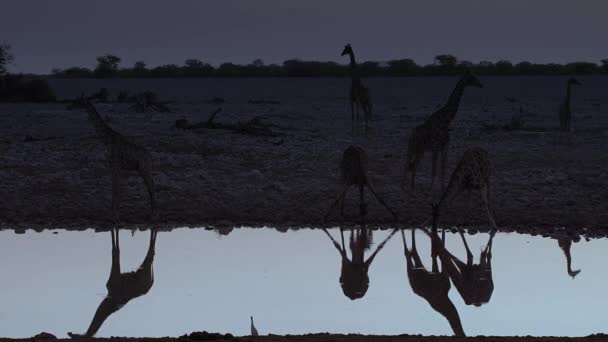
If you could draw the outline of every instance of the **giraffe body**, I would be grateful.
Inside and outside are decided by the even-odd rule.
[[[123,136],[112,129],[108,125],[101,117],[92,103],[86,102],[84,106],[100,140],[106,147],[109,153],[109,159],[112,176],[112,214],[115,221],[120,221],[119,209],[120,201],[120,180],[122,171],[136,171],[143,180],[148,191],[150,202],[151,212],[150,216],[154,218],[156,210],[156,204],[154,192],[154,182],[151,174],[152,162],[150,153],[144,148],[136,144],[129,141]]]
[[[415,177],[417,168],[425,153],[432,152],[432,165],[431,188],[433,187],[436,175],[437,161],[441,156],[441,178],[442,188],[444,185],[444,176],[447,163],[447,155],[450,138],[450,125],[458,111],[465,88],[471,86],[480,88],[483,87],[480,81],[474,76],[467,71],[457,83],[446,104],[434,113],[423,123],[413,129],[408,142],[402,187],[405,187],[408,175],[411,173],[411,188],[415,189]]]
[[[465,336],[459,315],[455,306],[448,295],[451,288],[450,280],[446,265],[447,259],[444,252],[445,231],[443,232],[441,240],[436,233],[437,229],[435,224],[433,224],[433,234],[431,235],[432,243],[432,266],[431,271],[427,270],[421,260],[416,247],[415,228],[411,233],[412,245],[411,250],[408,250],[403,230],[401,230],[404,252],[406,260],[407,274],[408,280],[413,292],[428,302],[432,308],[446,318],[456,336]],[[441,263],[441,270],[438,269]],[[440,263],[437,260],[439,256]]]
[[[367,187],[378,201],[396,218],[395,212],[389,208],[387,204],[377,194],[375,190],[368,180],[368,160],[367,155],[364,149],[358,146],[351,145],[344,151],[342,159],[340,163],[340,171],[343,187],[342,191],[334,202],[330,207],[324,218],[325,221],[334,207],[340,202],[340,225],[342,225],[343,214],[344,210],[344,198],[348,189],[352,186],[358,186],[360,194],[360,213],[363,221],[366,213],[366,206],[364,198],[364,188]]]
[[[492,228],[497,229],[489,203],[490,193],[490,178],[492,168],[488,152],[481,148],[471,148],[465,151],[461,159],[454,170],[450,178],[448,185],[443,194],[437,206],[437,211],[441,212],[447,209],[456,196],[465,191],[469,192],[475,190],[481,193]]]
[[[352,117],[353,135],[356,129],[358,129],[361,123],[360,113],[362,110],[365,122],[365,129],[367,132],[369,122],[372,118],[372,102],[369,88],[364,85],[360,77],[357,64],[355,58],[354,52],[350,44],[347,44],[340,55],[349,55],[350,59],[350,66],[351,86],[349,96]]]

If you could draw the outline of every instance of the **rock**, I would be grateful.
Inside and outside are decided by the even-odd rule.
[[[57,340],[57,337],[52,334],[46,332],[42,332],[32,337],[33,340]]]

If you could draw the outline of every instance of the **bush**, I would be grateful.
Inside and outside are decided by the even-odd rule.
[[[0,101],[23,102],[52,102],[56,100],[54,92],[46,80],[39,78],[34,78],[17,75],[7,75],[0,78]]]

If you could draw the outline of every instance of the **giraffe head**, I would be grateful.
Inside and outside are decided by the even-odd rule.
[[[465,87],[470,86],[472,87],[483,88],[483,85],[476,76],[471,73],[470,70],[467,69],[461,79],[461,81],[464,85]]]
[[[568,79],[567,84],[570,85],[581,85],[581,82],[576,79],[572,77]]]
[[[348,54],[352,54],[353,52],[352,48],[350,43],[346,44],[341,54],[341,56],[347,55]]]

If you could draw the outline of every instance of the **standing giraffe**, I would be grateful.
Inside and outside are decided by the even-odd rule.
[[[450,137],[450,125],[455,116],[458,111],[463,94],[466,87],[473,87],[482,88],[483,86],[479,80],[467,70],[457,83],[446,104],[435,112],[422,124],[414,128],[409,138],[406,155],[402,187],[405,188],[407,180],[408,173],[411,173],[411,188],[415,189],[415,180],[416,170],[420,161],[428,150],[432,153],[432,169],[431,190],[433,187],[436,175],[437,161],[441,153],[441,180],[442,190],[444,187],[444,176],[447,163],[447,155]]]
[[[480,191],[492,229],[498,229],[490,207],[490,187],[491,165],[488,152],[481,148],[471,148],[466,150],[451,176],[447,187],[443,193],[434,211],[437,211],[436,215],[445,211],[457,195],[465,191],[469,192],[469,206],[471,198],[470,193],[473,190]]]
[[[115,223],[120,221],[119,209],[120,201],[120,180],[122,171],[136,171],[142,178],[149,193],[151,211],[150,218],[154,218],[156,214],[156,204],[154,192],[154,182],[151,173],[152,162],[150,153],[146,149],[135,144],[129,141],[123,136],[112,129],[101,117],[92,103],[86,100],[82,101],[78,105],[85,108],[99,138],[108,150],[112,175],[112,213]]]
[[[351,260],[348,257],[344,242],[344,236],[342,226],[340,226],[340,230],[342,245],[338,244],[328,231],[324,227],[323,230],[330,239],[340,254],[341,258],[341,272],[339,280],[342,289],[345,296],[353,300],[361,298],[365,295],[369,287],[369,277],[368,273],[372,263],[379,252],[397,231],[396,229],[383,241],[379,244],[374,252],[366,260],[364,256],[366,250],[370,248],[373,233],[363,226],[351,233],[350,238]]]
[[[351,108],[353,135],[355,132],[355,127],[359,128],[360,124],[360,120],[359,113],[361,109],[364,112],[365,126],[366,133],[368,128],[368,121],[370,121],[372,116],[372,103],[369,89],[362,82],[359,73],[353,50],[350,44],[346,44],[340,56],[349,55],[350,59],[350,63],[349,67],[351,79],[351,85],[349,97]]]
[[[91,322],[87,330],[84,335],[74,334],[68,331],[68,335],[73,338],[80,337],[93,337],[97,332],[108,317],[123,307],[133,299],[148,293],[154,283],[153,266],[155,251],[155,246],[157,233],[156,229],[151,229],[148,250],[146,255],[141,265],[134,271],[121,274],[120,259],[119,229],[113,228],[111,232],[112,240],[112,257],[111,272],[106,285],[108,291],[107,295],[99,305]]]
[[[412,249],[408,250],[403,229],[401,229],[401,233],[403,242],[404,254],[406,259],[407,275],[409,283],[414,293],[426,300],[432,308],[446,318],[456,336],[465,336],[459,314],[455,306],[448,295],[451,286],[446,264],[447,260],[445,254],[440,250],[444,249],[445,233],[443,230],[441,241],[436,233],[436,222],[434,219],[433,224],[433,232],[431,235],[432,242],[431,246],[432,252],[432,268],[430,272],[425,268],[417,251],[415,236],[415,229],[413,229],[411,234],[412,244]],[[441,262],[441,271],[439,271],[439,265],[437,261],[438,255]]]
[[[560,107],[559,111],[560,131],[563,132],[570,132],[571,130],[572,113],[571,112],[571,94],[572,90],[571,89],[573,85],[582,85],[579,81],[574,78],[569,78],[566,83],[567,88],[566,91],[566,96]]]
[[[367,156],[365,150],[360,147],[351,145],[344,151],[340,166],[340,171],[343,184],[343,189],[324,217],[324,221],[326,221],[333,208],[340,202],[340,226],[342,226],[344,211],[344,198],[348,189],[353,185],[358,186],[360,194],[360,213],[363,221],[366,214],[366,205],[364,199],[364,187],[367,187],[378,201],[391,213],[396,221],[397,217],[395,212],[388,207],[384,200],[379,197],[373,187],[370,183],[368,177]]]

